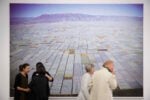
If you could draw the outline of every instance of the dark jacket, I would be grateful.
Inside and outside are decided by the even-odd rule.
[[[28,78],[27,74],[26,77],[24,76],[20,73],[16,75],[15,82],[14,86],[15,90],[14,100],[29,100],[27,99],[28,95],[26,92],[25,92],[17,90],[17,87],[28,88]]]
[[[46,73],[51,76],[48,72],[42,73],[34,72],[32,76],[32,79],[29,85],[29,87],[31,90],[30,97],[29,95],[30,100],[48,100],[48,97],[50,93],[49,82],[49,81],[46,77],[45,75]],[[51,81],[53,81],[52,79]]]

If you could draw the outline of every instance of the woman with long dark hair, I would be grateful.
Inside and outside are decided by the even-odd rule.
[[[15,82],[14,86],[15,90],[14,100],[29,100],[27,99],[28,95],[27,97],[29,91],[31,90],[28,88],[28,75],[27,74],[29,73],[30,69],[29,64],[25,63],[25,64],[19,66],[19,70],[20,72],[16,75]]]
[[[50,93],[49,91],[50,91],[49,85],[49,81],[53,82],[51,81],[53,81],[53,77],[51,77],[51,75],[46,71],[44,66],[43,63],[39,62],[36,64],[36,71],[33,73],[31,82],[30,82],[29,86],[31,90],[30,99],[33,100],[48,100],[48,97]]]

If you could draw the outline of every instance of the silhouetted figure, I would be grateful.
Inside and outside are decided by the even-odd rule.
[[[52,83],[53,79],[49,73],[47,72],[46,71],[44,65],[40,62],[39,61],[36,65],[36,72],[33,73],[31,82],[30,82],[29,86],[31,90],[31,93],[29,97],[31,100],[48,100],[48,97],[50,93],[49,91],[50,91],[49,85],[49,81],[51,81]]]
[[[19,71],[21,72],[17,74],[15,80],[15,84],[14,85],[15,91],[14,100],[29,100],[27,99],[28,95],[27,97],[29,91],[31,90],[28,88],[28,75],[27,74],[29,73],[30,69],[29,64],[25,63],[25,64],[19,66]]]

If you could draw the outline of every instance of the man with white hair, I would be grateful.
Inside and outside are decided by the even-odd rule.
[[[112,90],[116,89],[117,87],[117,83],[114,71],[114,65],[113,61],[109,60],[108,60],[103,64],[103,68],[102,68],[99,70],[95,72],[94,73],[92,77],[92,79],[89,85],[90,89],[90,100],[112,100]]]

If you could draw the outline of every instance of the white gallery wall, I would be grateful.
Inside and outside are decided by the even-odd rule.
[[[135,97],[137,98],[131,97],[126,98],[124,97],[121,98],[117,97],[113,99],[116,100],[150,100],[150,77],[149,79],[150,73],[150,62],[149,64],[150,58],[150,10],[150,0],[9,0],[0,0],[0,100],[7,100],[14,99],[9,97],[9,88],[10,78],[9,80],[10,71],[9,73],[10,67],[10,60],[9,56],[10,52],[10,48],[9,50],[10,45],[9,20],[9,4],[12,3],[49,3],[47,4],[54,3],[59,3],[64,4],[62,3],[77,4],[96,4],[115,3],[122,4],[143,3],[144,5],[144,26],[143,24],[144,30],[143,35],[144,49],[143,47],[144,53],[144,59],[143,57],[144,63],[144,85],[144,96],[143,98],[139,97],[141,98]],[[53,97],[49,100],[74,100],[77,98],[63,98]]]

